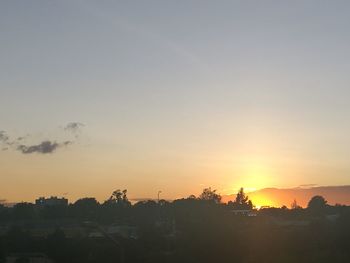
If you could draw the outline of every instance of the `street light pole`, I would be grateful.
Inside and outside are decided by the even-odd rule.
[[[163,191],[158,191],[158,204],[160,200],[160,195],[162,192]]]

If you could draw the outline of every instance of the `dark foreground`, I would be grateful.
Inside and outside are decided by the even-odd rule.
[[[25,203],[18,204],[12,208],[0,207],[0,262],[77,262],[105,262],[153,262],[194,262],[203,263],[208,262],[273,263],[299,262],[297,263],[350,262],[350,208],[345,206],[330,206],[318,199],[305,210],[295,205],[293,209],[281,208],[270,208],[254,211],[246,198],[226,205],[220,203],[220,197],[213,192],[208,192],[198,198],[192,197],[171,202],[161,201],[144,201],[131,205],[126,197],[126,193],[118,192],[104,203],[100,205],[94,198],[86,198],[69,205],[37,205]]]

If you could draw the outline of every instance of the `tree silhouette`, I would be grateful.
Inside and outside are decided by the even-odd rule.
[[[73,210],[73,214],[79,218],[92,219],[96,218],[97,214],[98,214],[99,204],[95,198],[80,198],[82,199],[78,199],[70,208]]]
[[[241,187],[236,196],[236,198],[234,202],[230,201],[229,204],[230,205],[234,207],[234,209],[252,209],[253,207],[252,201],[248,199],[250,198],[244,193],[244,189],[242,188]]]
[[[320,212],[324,211],[324,210],[327,206],[327,202],[323,196],[315,195],[317,196],[312,197],[309,202],[307,208],[312,212]]]
[[[298,205],[298,204],[296,199],[294,199],[291,205],[291,209],[297,210],[295,209],[301,209],[302,207]]]
[[[30,203],[23,202],[16,204],[13,208],[13,215],[14,219],[18,220],[19,219],[26,219],[26,220],[30,219],[34,219],[36,216],[36,212],[34,208],[34,204]]]
[[[108,203],[121,205],[126,206],[130,206],[131,204],[128,199],[127,196],[127,190],[125,189],[121,191],[122,190],[119,189],[115,190],[107,201]]]
[[[199,197],[200,200],[207,201],[212,201],[216,203],[220,203],[221,201],[221,195],[216,192],[218,190],[212,190],[210,186],[209,188],[205,188]]]

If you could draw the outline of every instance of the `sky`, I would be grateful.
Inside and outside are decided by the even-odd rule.
[[[350,157],[350,50],[350,3],[346,1],[160,1],[13,1],[0,2],[0,198],[13,202],[32,201],[39,196],[59,195],[74,200],[80,197],[94,196],[101,200],[107,199],[113,190],[126,188],[131,198],[156,198],[158,191],[162,191],[162,197],[171,199],[200,193],[201,189],[210,186],[223,194],[233,194],[241,185],[249,191],[266,187],[288,188],[306,184],[325,185],[349,185]]]

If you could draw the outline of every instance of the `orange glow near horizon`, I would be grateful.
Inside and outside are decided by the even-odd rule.
[[[261,196],[256,196],[252,198],[251,199],[251,200],[256,208],[259,209],[264,206],[268,206],[273,207],[279,206],[275,202],[271,200]]]
[[[247,187],[249,188],[244,188],[244,191],[245,193],[252,202],[254,206],[258,209],[259,209],[264,206],[276,207],[280,207],[279,200],[273,200],[270,198],[262,194],[260,194],[258,193],[259,189],[253,188],[251,188]],[[223,202],[227,202],[233,200],[238,190],[232,193],[228,196],[232,196],[229,198],[225,198],[224,197]]]

